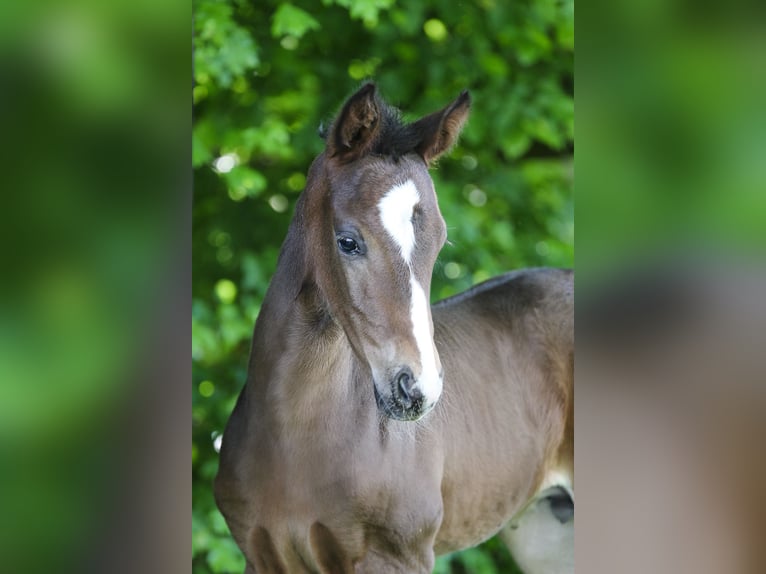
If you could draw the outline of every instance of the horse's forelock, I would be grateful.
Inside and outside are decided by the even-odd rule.
[[[416,151],[423,137],[415,123],[407,123],[403,121],[401,111],[378,98],[377,102],[380,113],[380,129],[375,139],[367,153],[375,155],[391,157],[395,159]],[[335,120],[329,122],[321,121],[316,132],[322,140],[327,141],[332,126]]]

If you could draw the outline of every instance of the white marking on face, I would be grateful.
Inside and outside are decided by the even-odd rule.
[[[411,265],[411,255],[415,244],[414,229],[411,221],[415,205],[420,201],[420,195],[413,181],[408,179],[406,182],[390,189],[380,200],[378,206],[383,226],[399,247],[402,256],[407,264]]]
[[[574,494],[570,477],[566,474],[558,470],[554,470],[547,472],[538,491],[541,492],[553,487],[560,487],[565,490],[572,500],[574,500]]]
[[[411,293],[410,314],[413,327],[413,335],[420,355],[421,371],[417,383],[425,399],[425,407],[429,409],[440,397],[443,383],[438,371],[432,337],[429,312],[430,304],[423,288],[415,277],[412,269],[411,258],[415,243],[415,238],[412,217],[415,207],[420,199],[420,195],[413,181],[408,179],[405,183],[392,187],[380,200],[378,206],[383,226],[398,246],[402,257],[409,268]]]
[[[425,398],[425,406],[429,407],[435,403],[441,395],[443,382],[436,365],[436,358],[430,325],[429,312],[430,305],[424,290],[411,272],[410,281],[412,296],[410,312],[413,328],[413,332],[420,356],[421,362],[421,373],[418,379],[418,385]]]

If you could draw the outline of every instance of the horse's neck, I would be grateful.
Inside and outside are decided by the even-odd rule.
[[[326,423],[329,418],[338,418],[350,408],[375,409],[372,400],[363,400],[356,381],[364,375],[343,331],[330,315],[321,294],[309,276],[305,277],[295,260],[300,260],[299,246],[287,244],[284,249],[278,267],[263,303],[255,328],[248,378],[248,385],[251,398],[262,407],[265,415],[276,418],[275,423],[291,432],[314,433],[315,437],[327,434],[316,427]]]

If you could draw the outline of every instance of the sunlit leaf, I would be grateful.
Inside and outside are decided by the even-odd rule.
[[[319,29],[320,25],[318,21],[305,11],[288,3],[285,3],[280,5],[274,15],[271,29],[273,37],[280,37],[286,35],[290,35],[300,39],[307,31]]]

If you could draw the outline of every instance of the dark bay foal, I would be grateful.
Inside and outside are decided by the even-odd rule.
[[[540,269],[512,272],[431,306],[429,300],[431,273],[447,233],[427,166],[453,145],[469,113],[470,97],[464,92],[446,108],[406,125],[368,83],[347,101],[327,134],[325,151],[313,162],[255,328],[247,381],[225,431],[215,492],[217,502],[247,560],[247,573],[346,573],[431,572],[435,556],[475,545],[501,530],[517,561],[528,574],[573,572],[573,286],[571,271]]]

